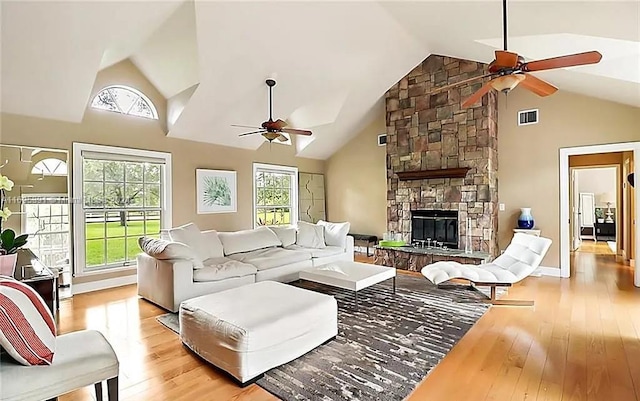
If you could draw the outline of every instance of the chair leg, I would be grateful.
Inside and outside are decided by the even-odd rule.
[[[490,286],[491,294],[489,301],[492,305],[501,306],[534,306],[534,301],[522,300],[500,300],[496,299],[496,286]]]
[[[95,388],[96,398],[97,401],[103,401],[103,397],[102,382],[98,382],[94,384]]]
[[[108,397],[108,401],[118,401],[118,378],[117,376],[115,377],[107,380]]]

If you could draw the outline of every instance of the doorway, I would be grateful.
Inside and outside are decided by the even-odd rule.
[[[618,228],[620,224],[619,220],[622,214],[617,212],[617,207],[620,203],[618,183],[621,178],[620,165],[584,166],[574,167],[574,165],[585,164],[585,159],[580,156],[571,156],[569,160],[572,176],[572,184],[570,188],[574,215],[572,222],[572,251],[616,256],[622,254],[622,245],[619,241]],[[616,159],[622,161],[622,152],[597,155],[599,160]]]
[[[640,211],[640,204],[635,201],[640,195],[640,188],[633,178],[639,176],[638,163],[633,162],[640,159],[640,142],[585,146],[560,149],[560,227],[561,277],[571,277],[570,254],[583,239],[577,225],[576,205],[580,203],[573,194],[576,186],[574,168],[581,167],[609,167],[613,165],[617,168],[615,199],[604,195],[599,199],[595,192],[593,197],[595,222],[593,230],[598,230],[599,218],[595,214],[596,208],[603,209],[597,213],[603,215],[604,222],[614,223],[615,237],[603,235],[602,239],[614,238],[616,253],[629,266],[634,277],[634,285],[640,288],[640,271],[634,268],[637,259],[636,250],[640,248],[640,226],[636,224]],[[595,243],[599,233],[595,232],[593,239]],[[575,239],[576,235],[581,235],[580,241]],[[610,227],[603,234],[611,233]]]

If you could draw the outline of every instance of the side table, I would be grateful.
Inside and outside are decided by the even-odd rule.
[[[541,230],[539,229],[522,229],[514,228],[513,231],[515,233],[523,233],[531,235],[538,236],[538,238],[541,234]]]

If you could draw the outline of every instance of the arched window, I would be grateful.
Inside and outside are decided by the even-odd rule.
[[[58,159],[52,158],[46,158],[36,163],[32,168],[31,173],[46,176],[66,176],[68,172],[66,162]]]
[[[130,87],[119,85],[114,85],[103,88],[96,96],[93,100],[91,106],[93,108],[152,119],[158,119],[157,111],[149,98],[139,91]]]

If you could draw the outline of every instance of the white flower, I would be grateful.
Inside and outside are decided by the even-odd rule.
[[[7,191],[11,191],[14,185],[14,182],[9,179],[8,177],[0,175],[0,190],[6,189]]]
[[[8,207],[6,207],[2,210],[0,210],[0,219],[7,220],[12,214],[11,209],[10,211]]]

